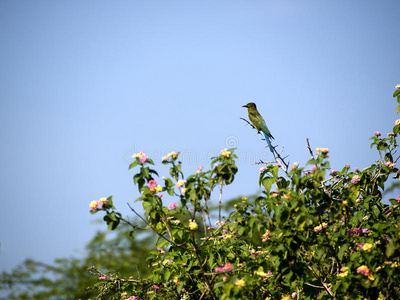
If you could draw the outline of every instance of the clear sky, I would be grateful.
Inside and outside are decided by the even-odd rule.
[[[181,152],[185,172],[194,172],[200,164],[209,167],[209,158],[224,148],[232,146],[237,148],[239,172],[236,181],[225,189],[224,198],[252,194],[258,190],[259,166],[252,164],[260,159],[271,159],[264,140],[239,118],[248,116],[243,104],[256,102],[280,150],[282,146],[291,163],[297,161],[301,166],[309,159],[305,139],[310,137],[311,147],[330,147],[331,166],[339,170],[346,164],[362,169],[378,159],[377,153],[369,149],[369,139],[377,129],[386,135],[394,126],[396,104],[392,96],[396,84],[400,83],[399,1],[353,0],[289,0],[285,1],[235,0],[150,1],[129,0],[44,1],[1,0],[0,5],[0,69],[1,165],[0,270],[8,270],[28,257],[48,263],[60,256],[79,255],[97,230],[106,226],[93,224],[97,217],[89,214],[89,202],[112,195],[118,210],[125,215],[131,215],[126,203],[133,203],[139,193],[132,183],[133,171],[128,169],[132,154],[143,150],[159,164],[162,156],[173,150]],[[160,175],[167,175],[165,168],[160,168]]]

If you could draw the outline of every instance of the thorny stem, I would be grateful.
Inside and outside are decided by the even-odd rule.
[[[284,172],[288,175],[288,171],[287,173],[288,167],[288,163],[286,163],[284,159],[287,157],[282,158],[281,153],[279,153],[276,149],[276,145],[275,147],[273,147],[275,153],[273,153],[274,155],[275,161],[273,162],[278,162],[278,158],[281,163],[281,167]],[[257,130],[258,133],[261,134],[259,130],[258,131],[256,127],[247,120],[243,118],[239,118],[244,121],[254,129]],[[260,160],[260,162],[255,164],[266,164],[266,163]],[[282,150],[281,152],[284,150],[282,148]],[[282,165],[283,163],[283,167]]]

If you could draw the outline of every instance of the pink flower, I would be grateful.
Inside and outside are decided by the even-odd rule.
[[[199,165],[201,166],[196,170],[195,174],[198,174],[201,170],[202,172],[203,166],[203,165]]]
[[[262,238],[262,242],[264,242],[269,239],[270,239],[270,232],[268,229],[265,234],[263,234]]]
[[[366,276],[370,276],[371,274],[369,268],[365,265],[363,265],[357,268],[357,273],[360,273],[365,275]]]
[[[385,166],[387,166],[393,168],[397,166],[393,163],[387,162],[386,161]]]
[[[360,178],[360,176],[358,175],[356,175],[352,177],[351,182],[351,183],[355,184],[359,182]]]
[[[318,167],[314,165],[311,169],[312,172],[314,172],[317,168]]]
[[[228,272],[234,269],[234,266],[230,263],[225,264],[223,267],[217,267],[215,268],[215,272]]]
[[[331,170],[331,174],[330,172],[331,175],[335,175],[337,171],[335,170]]]
[[[147,159],[147,156],[144,156],[140,158],[140,162],[143,163],[145,163]]]
[[[400,195],[398,195],[396,199],[398,203],[399,202],[400,204]]]
[[[376,134],[374,135],[378,137],[381,136],[381,133],[378,131],[377,131],[373,134]]]
[[[174,202],[170,204],[168,208],[171,210],[172,209],[176,209],[174,208],[178,207],[178,204]]]
[[[151,188],[155,188],[157,185],[157,181],[155,180],[151,180],[148,182],[148,186],[151,190]]]
[[[160,254],[165,254],[165,251],[161,248],[157,248],[157,250],[158,250]]]
[[[400,89],[400,84],[397,84],[395,87],[395,89]]]
[[[265,167],[261,167],[259,171],[261,172],[259,173],[262,173],[266,170],[268,169],[264,166]]]
[[[90,204],[90,210],[92,210],[92,211],[96,210],[99,205],[98,201],[92,201]]]

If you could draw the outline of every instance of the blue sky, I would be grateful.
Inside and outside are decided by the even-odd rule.
[[[181,151],[185,172],[194,172],[201,163],[209,168],[209,158],[230,145],[237,148],[239,172],[236,181],[225,189],[224,198],[252,194],[258,190],[259,166],[252,164],[260,159],[271,159],[264,141],[239,118],[248,116],[243,104],[256,102],[280,150],[282,146],[290,162],[306,163],[309,157],[304,139],[310,138],[311,147],[330,147],[331,166],[338,170],[345,164],[362,169],[378,159],[378,154],[369,149],[371,135],[378,130],[385,134],[391,130],[397,117],[392,96],[396,84],[400,83],[400,54],[398,1],[326,1],[322,0],[262,1],[227,0],[177,1],[104,1],[2,0],[0,4],[0,59],[1,173],[2,215],[0,219],[0,269],[9,270],[28,257],[49,263],[55,258],[81,254],[85,245],[102,225],[92,224],[96,217],[89,214],[89,202],[112,195],[118,210],[125,215],[130,215],[126,202],[133,203],[139,193],[132,183],[133,171],[128,169],[132,154],[143,150],[158,163],[170,151]],[[167,175],[166,168],[160,167],[160,175]]]

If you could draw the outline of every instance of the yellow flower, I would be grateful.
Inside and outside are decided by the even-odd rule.
[[[174,278],[174,283],[178,285],[180,282],[179,283],[179,278],[177,277]]]
[[[186,181],[184,180],[180,180],[176,183],[176,187],[180,188],[184,186],[186,183]]]
[[[374,245],[370,244],[367,243],[362,246],[362,250],[370,252],[370,251],[373,246]]]
[[[103,205],[107,203],[108,201],[108,199],[104,198],[100,198],[98,201],[99,204]]]
[[[268,274],[262,271],[255,271],[254,273],[257,275],[265,278],[268,277]]]
[[[145,156],[145,153],[142,151],[138,152],[140,153],[134,154],[133,153],[132,158],[141,158]]]
[[[281,300],[290,300],[290,295],[284,295],[286,296],[282,296]]]
[[[400,125],[400,119],[398,119],[395,121],[395,125]]]
[[[241,279],[237,279],[239,280],[236,280],[235,285],[239,288],[243,287],[244,285],[245,287],[245,281]]]
[[[329,148],[318,148],[316,149],[317,153],[328,153],[329,152]]]
[[[162,191],[162,187],[160,185],[156,185],[158,186],[154,187],[154,191],[157,192],[161,192]]]
[[[342,272],[337,275],[340,277],[346,277],[348,274],[348,267],[342,267],[340,271]]]
[[[203,165],[199,165],[201,166],[196,170],[195,174],[198,174],[201,170],[202,172],[203,166]]]
[[[191,220],[189,222],[189,226],[190,230],[196,230],[198,227],[198,225],[195,221]]]
[[[91,210],[95,210],[98,206],[98,204],[99,206],[98,201],[92,201],[90,204],[90,208]]]
[[[222,156],[229,157],[231,153],[231,151],[228,151],[226,148],[222,150],[221,153]]]
[[[375,279],[373,275],[371,273],[368,277],[368,279],[372,280],[373,281]]]
[[[162,157],[162,160],[165,161],[169,159],[171,157],[175,158],[180,154],[177,152],[171,152],[169,153],[165,156]]]
[[[183,188],[182,191],[182,195],[183,193],[184,195],[187,190],[187,188]]]

